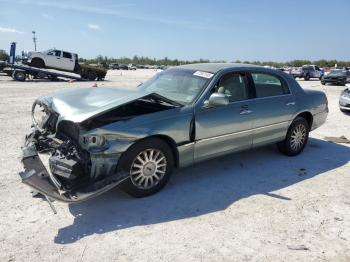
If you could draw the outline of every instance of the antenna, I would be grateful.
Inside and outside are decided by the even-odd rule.
[[[33,38],[34,46],[34,51],[36,51],[36,41],[37,39],[35,35],[37,33],[34,31],[32,31],[33,36],[32,40]]]

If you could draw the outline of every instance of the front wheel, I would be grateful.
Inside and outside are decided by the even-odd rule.
[[[167,183],[171,175],[174,164],[174,158],[171,150],[167,143],[158,138],[150,138],[138,142],[126,151],[120,160],[120,169],[125,172],[129,172],[129,177],[120,187],[127,193],[135,197],[144,197],[152,195],[161,190]]]
[[[303,118],[301,117],[297,117],[293,122],[289,128],[286,136],[285,140],[277,144],[278,146],[279,151],[284,154],[290,156],[295,156],[301,153],[306,145],[308,140],[309,134],[309,130],[310,130],[308,122]]]
[[[310,80],[310,76],[308,75],[307,74],[304,78],[305,81],[309,81]]]

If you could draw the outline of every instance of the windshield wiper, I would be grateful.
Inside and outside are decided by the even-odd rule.
[[[150,102],[166,105],[170,106],[177,107],[183,106],[183,104],[179,102],[169,99],[163,96],[158,94],[159,93],[153,93],[148,96],[149,97],[144,97],[143,100],[146,100]]]

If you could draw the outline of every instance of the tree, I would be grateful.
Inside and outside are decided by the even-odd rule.
[[[1,50],[0,48],[0,60],[7,61],[9,57],[9,56],[5,50]]]

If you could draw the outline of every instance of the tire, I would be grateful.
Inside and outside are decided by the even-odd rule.
[[[297,117],[292,123],[289,128],[286,136],[285,140],[277,144],[279,151],[284,154],[288,156],[295,156],[301,153],[304,149],[307,143],[309,135],[309,132],[310,128],[308,123],[305,119],[301,117]],[[294,141],[300,141],[300,144],[296,144]]]
[[[31,61],[30,66],[38,68],[44,68],[45,66],[45,64],[43,60],[41,59],[35,58]]]
[[[23,71],[14,71],[13,73],[13,77],[16,81],[20,81],[22,82],[26,80],[26,76],[27,76],[25,72]]]
[[[327,84],[325,82],[321,81],[321,84],[323,85]]]
[[[88,80],[93,81],[95,80],[97,76],[95,72],[93,71],[89,71],[87,75]]]
[[[307,74],[304,78],[305,81],[309,81],[310,80],[310,76],[308,75]]]
[[[157,138],[150,138],[138,142],[129,148],[122,156],[117,169],[129,173],[129,178],[120,185],[121,189],[130,195],[137,198],[150,196],[158,192],[166,185],[170,178],[174,165],[174,157],[171,149],[164,140]],[[153,161],[145,161],[145,153],[149,159],[155,158]],[[139,159],[144,160],[143,164]],[[156,164],[157,160],[160,161]]]

